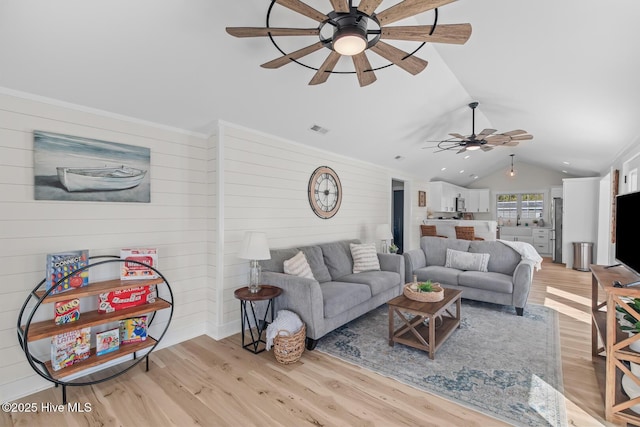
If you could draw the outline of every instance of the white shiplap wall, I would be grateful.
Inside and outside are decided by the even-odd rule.
[[[209,190],[216,177],[207,171],[212,161],[208,138],[135,121],[118,119],[112,116],[0,93],[0,270],[3,284],[0,288],[0,401],[6,401],[52,385],[34,374],[17,342],[15,328],[19,309],[30,291],[44,275],[46,253],[85,248],[93,254],[118,254],[121,247],[158,247],[160,256],[159,268],[170,282],[174,292],[175,309],[172,324],[163,341],[164,346],[202,334],[205,330],[208,303],[207,278],[216,265],[211,265],[212,253],[207,239],[213,239],[214,231],[211,226],[215,219],[209,204],[217,196]],[[151,148],[151,203],[65,202],[34,200],[33,169],[33,130],[55,132]]]
[[[218,282],[222,314],[220,326],[221,331],[239,332],[239,303],[233,296],[233,291],[247,283],[248,262],[237,257],[239,246],[246,231],[255,230],[266,232],[271,249],[354,238],[374,243],[375,225],[390,222],[391,181],[392,173],[386,169],[356,160],[343,157],[227,123],[220,123],[219,131],[222,154],[224,237],[223,253],[218,256],[224,266],[222,280]],[[307,188],[309,177],[316,168],[323,165],[333,168],[340,177],[344,195],[341,207],[336,216],[327,220],[320,219],[311,210],[307,196]]]

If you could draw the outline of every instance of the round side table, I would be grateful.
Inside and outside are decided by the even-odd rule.
[[[282,289],[278,287],[269,285],[260,285],[261,289],[255,293],[251,293],[248,287],[238,288],[234,293],[235,298],[240,299],[242,329],[241,331],[243,348],[256,354],[265,350],[266,342],[262,336],[265,331],[268,324],[274,320],[274,305],[273,300],[282,293]],[[254,301],[268,301],[264,314],[261,319],[257,314]],[[249,330],[250,341],[245,344],[245,330],[249,325]],[[254,335],[254,331],[251,327],[251,323],[249,313],[252,315],[253,321],[256,326],[256,335]],[[269,311],[271,312],[271,321],[267,322]],[[265,345],[259,349],[261,343]]]

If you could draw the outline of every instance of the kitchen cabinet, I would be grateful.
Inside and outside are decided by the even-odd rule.
[[[455,212],[455,198],[458,194],[457,187],[446,182],[438,181],[429,183],[429,207],[432,212]]]
[[[534,228],[532,229],[533,239],[533,244],[538,253],[542,255],[551,255],[550,240],[550,229],[540,228],[538,229]]]
[[[466,211],[476,213],[486,213],[490,212],[490,189],[467,189],[466,206]]]
[[[528,227],[501,227],[500,232],[500,239],[510,241],[519,241],[528,243],[533,245],[533,240],[532,229]]]

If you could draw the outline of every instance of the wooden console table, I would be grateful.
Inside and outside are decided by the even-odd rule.
[[[631,372],[626,362],[632,361],[640,364],[640,354],[630,349],[628,345],[640,339],[640,334],[630,336],[621,330],[616,318],[616,306],[621,306],[640,321],[640,313],[636,313],[624,301],[625,297],[640,298],[640,286],[626,288],[613,286],[613,281],[618,281],[624,285],[638,280],[637,276],[623,266],[608,268],[598,265],[591,265],[592,277],[592,354],[600,387],[604,392],[605,414],[607,420],[616,423],[640,425],[640,415],[632,411],[630,407],[640,404],[640,397],[631,400],[623,391],[621,381],[624,373],[640,385],[640,378],[635,377]],[[604,300],[600,300],[599,290],[603,290],[605,295]]]

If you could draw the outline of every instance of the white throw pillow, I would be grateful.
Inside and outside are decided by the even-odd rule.
[[[288,274],[306,278],[315,279],[312,272],[305,255],[301,250],[295,256],[287,260],[285,260],[283,264],[285,273]]]
[[[445,267],[458,269],[461,270],[469,270],[487,272],[488,263],[490,254],[486,253],[472,253],[450,249],[447,249]]]
[[[356,244],[350,243],[350,249],[354,263],[353,269],[353,273],[358,273],[366,271],[371,271],[380,270],[380,266],[377,254],[375,243]]]

